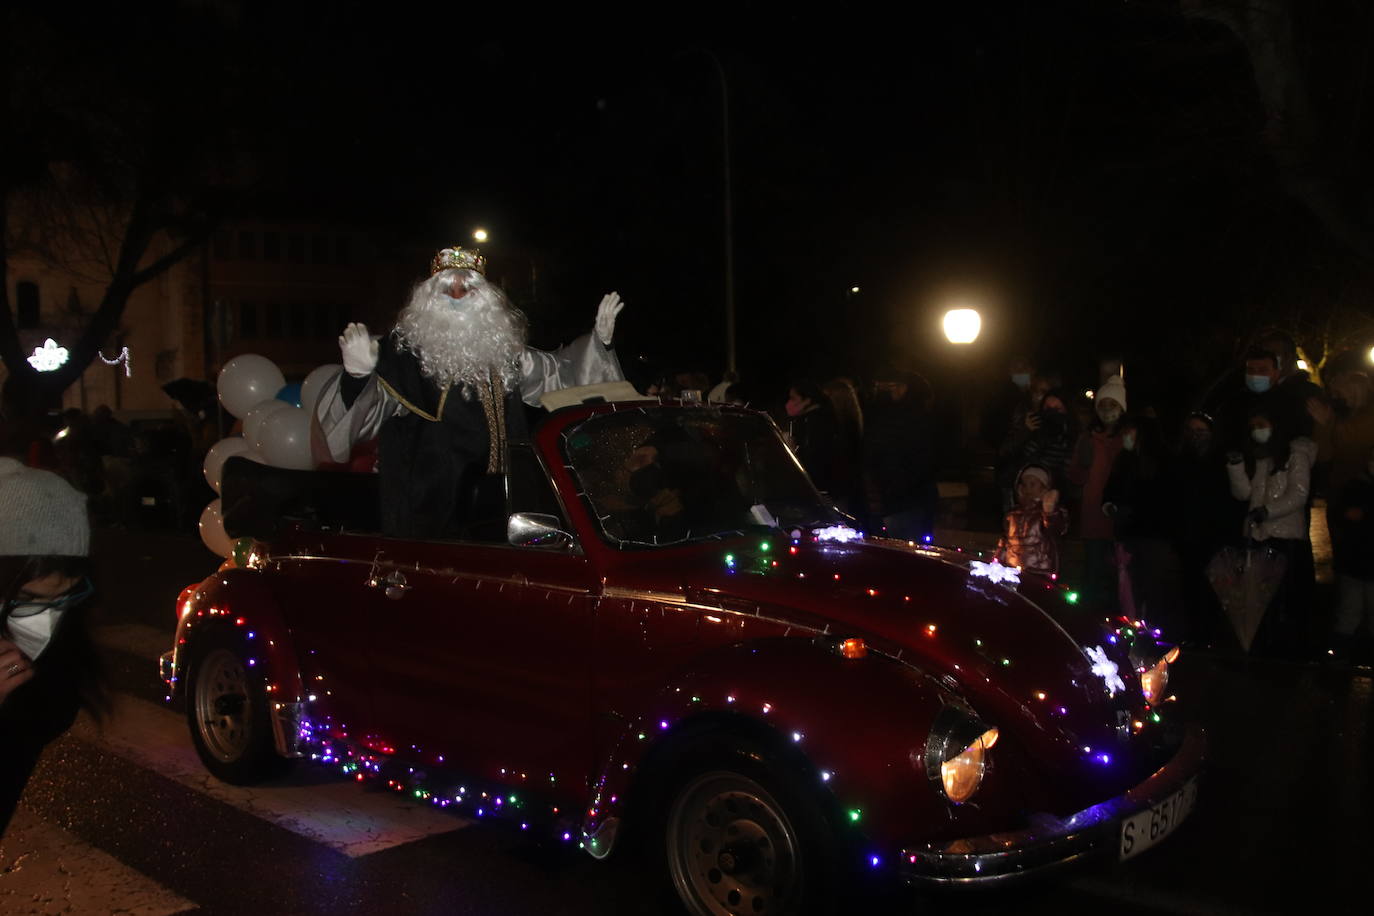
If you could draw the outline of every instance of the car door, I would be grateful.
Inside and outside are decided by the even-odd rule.
[[[298,532],[272,551],[270,566],[266,571],[287,620],[300,664],[305,695],[311,700],[310,719],[336,738],[347,738],[378,749],[386,746],[383,723],[377,715],[370,686],[376,677],[371,650],[376,613],[381,599],[368,583],[379,561],[386,559],[391,545],[373,533]]]
[[[590,763],[590,693],[587,664],[595,580],[581,551],[573,543],[555,546],[513,546],[504,540],[505,518],[511,507],[556,515],[567,532],[567,522],[537,456],[528,445],[512,445],[506,498],[501,502],[499,524],[477,525],[477,536],[454,542],[406,542],[403,562],[383,561],[376,572],[391,585],[378,590],[385,612],[378,612],[371,649],[375,704],[402,752],[429,764],[441,764],[472,776],[550,790],[557,796],[579,793]]]

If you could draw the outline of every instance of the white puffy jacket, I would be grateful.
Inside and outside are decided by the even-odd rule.
[[[1317,451],[1315,441],[1301,436],[1291,441],[1289,459],[1285,468],[1272,471],[1272,460],[1267,457],[1256,460],[1254,474],[1247,480],[1244,462],[1227,464],[1233,497],[1247,501],[1251,509],[1263,506],[1269,511],[1264,523],[1255,525],[1247,518],[1242,524],[1242,535],[1259,540],[1272,538],[1304,539],[1308,537],[1306,509],[1311,489],[1311,470]]]

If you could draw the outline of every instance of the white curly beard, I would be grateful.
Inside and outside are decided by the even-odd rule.
[[[501,290],[475,271],[450,269],[441,272],[414,287],[408,304],[400,313],[395,330],[399,346],[415,355],[419,362],[422,374],[443,388],[461,385],[467,394],[476,383],[486,381],[493,372],[501,377],[509,390],[518,383],[520,358],[525,348],[527,322],[524,314],[512,305]],[[455,281],[462,281],[467,291],[459,300],[448,294]]]

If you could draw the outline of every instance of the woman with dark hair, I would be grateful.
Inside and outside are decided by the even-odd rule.
[[[89,526],[85,497],[54,473],[26,467],[12,457],[0,457],[0,600],[0,836],[4,833],[43,748],[69,728],[82,706],[99,715],[105,710],[99,659],[89,632],[87,612],[93,590],[89,577]]]
[[[1291,437],[1270,410],[1253,408],[1249,417],[1250,440],[1244,452],[1229,452],[1227,468],[1233,496],[1249,505],[1241,531],[1248,541],[1272,548],[1287,559],[1284,577],[1261,622],[1254,645],[1261,650],[1289,654],[1302,651],[1303,623],[1298,617],[1310,604],[1313,581],[1310,559],[1311,555],[1306,509],[1311,490],[1311,470],[1317,451],[1315,442],[1305,436]]]

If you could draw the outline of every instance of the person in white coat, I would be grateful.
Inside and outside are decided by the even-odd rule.
[[[1247,502],[1249,509],[1242,524],[1242,536],[1252,543],[1261,544],[1287,559],[1283,580],[1265,614],[1254,645],[1262,651],[1291,653],[1302,645],[1305,614],[1311,606],[1313,580],[1310,562],[1310,549],[1307,508],[1311,493],[1311,471],[1318,450],[1314,441],[1304,436],[1290,438],[1269,413],[1256,409],[1249,417],[1250,440],[1244,453],[1229,453],[1227,470],[1233,497]]]

